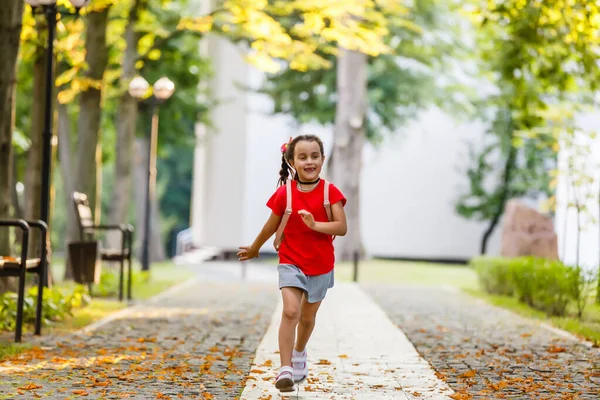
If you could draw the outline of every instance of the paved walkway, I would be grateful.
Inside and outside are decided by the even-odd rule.
[[[426,358],[462,399],[500,399],[504,398],[521,399],[600,399],[600,349],[592,349],[558,331],[550,330],[536,322],[473,298],[461,292],[437,288],[365,285],[367,291],[383,308],[397,325],[403,330],[422,356]]]
[[[504,310],[490,306],[458,292],[435,288],[344,284],[337,282],[319,313],[317,325],[309,347],[310,377],[291,398],[338,399],[493,399],[506,398],[529,399],[598,399],[600,391],[600,357],[598,351]],[[147,303],[125,310],[77,335],[66,337],[42,337],[41,348],[24,353],[20,357],[0,363],[0,399],[69,399],[83,397],[94,399],[225,399],[272,400],[282,397],[274,390],[273,379],[278,369],[277,336],[281,307],[275,266],[216,262],[199,265],[197,278]]]
[[[336,283],[335,288],[329,292],[318,313],[316,326],[307,349],[309,357],[309,379],[290,395],[293,399],[356,399],[360,400],[411,399],[449,399],[448,395],[453,393],[445,383],[437,378],[430,366],[418,353],[405,336],[359,286],[349,283]],[[241,399],[271,399],[280,397],[279,391],[274,388],[273,379],[279,366],[278,340],[277,336],[281,312],[281,302],[258,349],[255,361]]]

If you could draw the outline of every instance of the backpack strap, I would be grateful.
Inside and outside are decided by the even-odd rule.
[[[333,219],[329,197],[329,188],[330,184],[328,181],[324,180],[324,207],[326,211],[327,217],[329,222],[333,221]],[[332,235],[332,240],[335,240],[336,235]]]
[[[330,183],[328,181],[324,180],[324,207],[326,211],[329,222],[333,220],[332,216],[331,205],[329,199],[329,187]]]
[[[283,232],[287,223],[292,212],[292,186],[291,179],[287,179],[286,184],[286,209],[276,233],[274,244],[275,249],[278,250],[280,246],[283,239]]]

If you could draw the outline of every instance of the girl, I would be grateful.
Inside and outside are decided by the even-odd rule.
[[[279,344],[281,367],[275,385],[282,392],[294,391],[294,382],[302,382],[308,376],[307,353],[305,347],[313,330],[317,311],[328,290],[334,283],[334,259],[333,236],[344,236],[347,230],[344,208],[346,200],[342,193],[332,184],[325,185],[320,176],[325,158],[322,140],[313,135],[300,135],[282,146],[282,163],[278,188],[266,204],[273,211],[263,228],[251,246],[241,246],[238,254],[240,262],[259,257],[259,249],[277,231],[288,204],[286,182],[291,179],[292,212],[288,215],[282,236],[277,234],[274,245],[279,255],[279,284],[283,301],[283,310],[279,333]],[[327,188],[331,207],[331,221],[324,205]]]

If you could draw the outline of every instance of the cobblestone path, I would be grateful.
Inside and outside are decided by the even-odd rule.
[[[528,399],[600,399],[600,352],[545,328],[535,322],[475,299],[463,293],[436,288],[364,285],[365,289],[405,333],[423,357],[431,363],[441,377],[457,392],[456,398],[491,399],[509,398]]]
[[[11,361],[0,363],[0,399],[10,398],[27,399],[33,398],[54,399],[88,398],[97,399],[118,399],[122,398],[141,399],[234,399],[240,396],[257,347],[271,319],[278,295],[277,287],[273,283],[223,282],[204,283],[200,280],[169,295],[157,302],[136,307],[129,313],[102,326],[90,334],[56,338],[44,338],[40,349],[30,351]]]

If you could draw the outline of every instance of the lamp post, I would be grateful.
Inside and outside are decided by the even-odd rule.
[[[152,93],[150,97],[146,97],[151,87],[144,78],[138,76],[131,81],[129,87],[129,92],[132,97],[149,105],[152,118],[150,136],[148,155],[147,174],[147,181],[145,201],[144,228],[141,260],[143,272],[149,270],[150,212],[152,200],[155,194],[156,176],[156,160],[158,129],[158,112],[159,106],[172,96],[175,90],[175,84],[167,78],[163,77],[156,81],[152,88]]]
[[[41,202],[40,219],[47,224],[49,223],[49,206],[50,198],[51,164],[52,136],[52,105],[53,101],[52,96],[54,86],[53,65],[54,42],[56,34],[56,26],[58,10],[56,0],[26,0],[24,1],[32,7],[32,13],[43,13],[46,18],[48,27],[46,75],[45,102],[43,137],[42,175],[41,190]],[[70,0],[71,4],[75,7],[78,13],[81,8],[88,4],[90,0]]]

